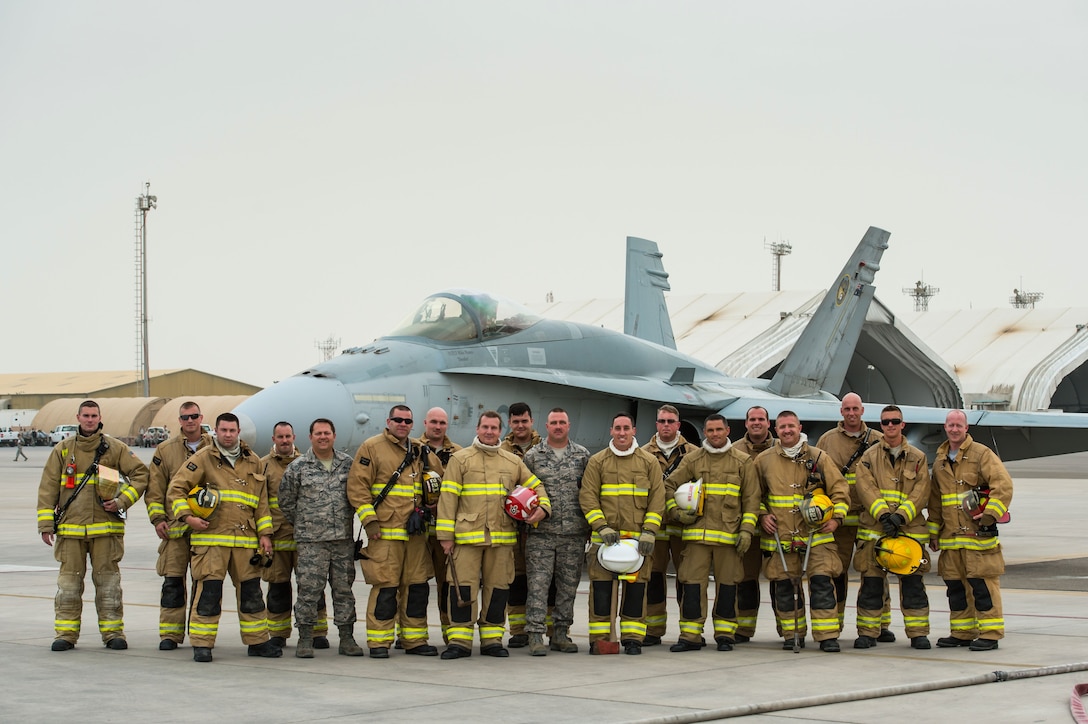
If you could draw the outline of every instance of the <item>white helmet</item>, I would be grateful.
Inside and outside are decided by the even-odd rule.
[[[674,499],[679,510],[690,513],[702,514],[704,496],[703,491],[702,479],[700,479],[690,482],[678,486],[674,494]]]
[[[639,571],[645,559],[638,551],[638,539],[626,538],[613,545],[603,545],[598,548],[597,557],[599,564],[608,571],[619,574],[630,574]]]

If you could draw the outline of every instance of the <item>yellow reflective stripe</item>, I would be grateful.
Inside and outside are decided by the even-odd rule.
[[[758,523],[758,517],[755,513],[747,512],[742,515],[742,525],[746,524],[750,524],[754,526]]]
[[[507,489],[499,483],[495,482],[491,483],[485,482],[483,483],[472,483],[464,484],[460,493],[461,496],[473,496],[490,495],[507,496]]]
[[[939,544],[941,549],[963,549],[977,551],[983,551],[995,549],[998,546],[999,542],[997,537],[983,538],[972,536],[955,536],[950,538],[939,538]]]
[[[466,544],[470,545],[477,544],[482,544],[485,542],[486,534],[484,531],[473,531],[471,532],[455,532],[455,543],[460,544]]]
[[[897,512],[899,512],[908,522],[914,519],[918,512],[914,503],[906,499],[900,506]]]
[[[601,509],[593,509],[585,513],[585,517],[590,526],[599,521],[603,521],[605,518]]]
[[[274,497],[270,496],[269,499],[269,505],[270,509],[279,510],[278,497]]]
[[[152,502],[147,504],[147,509],[149,516],[166,515],[166,511],[164,506],[162,503]]]
[[[649,492],[648,488],[638,488],[632,483],[606,483],[601,485],[600,495],[605,496],[610,496],[631,495],[641,497],[647,497]]]
[[[253,535],[227,535],[211,534],[195,531],[191,534],[191,545],[196,546],[232,547],[245,548],[256,548],[257,544],[257,536]]]
[[[107,521],[88,525],[80,525],[76,524],[60,523],[58,527],[58,535],[69,537],[90,537],[106,535],[123,535],[125,529],[124,522],[118,521]]]
[[[643,525],[651,525],[660,526],[662,521],[661,514],[654,512],[647,512],[644,517]]]
[[[443,480],[439,492],[444,493],[449,492],[459,496],[462,488],[461,483],[455,481]]]
[[[297,551],[297,543],[292,540],[273,540],[273,550],[278,551]]]
[[[234,503],[245,505],[252,508],[257,508],[259,501],[259,496],[252,494],[234,490],[227,489],[218,491],[220,496],[220,502]]]
[[[712,483],[708,484],[704,482],[703,487],[703,491],[705,495],[716,495],[731,496],[735,497],[739,496],[740,489],[739,485],[732,483]]]
[[[52,522],[54,517],[54,509],[39,509],[37,512],[37,519],[38,523],[46,521]]]
[[[685,528],[682,537],[684,541],[702,541],[713,544],[731,545],[735,545],[737,538],[737,534],[724,531],[709,529],[697,529]]]
[[[172,511],[174,519],[180,519],[192,513],[187,501],[184,497],[175,501],[172,506]]]
[[[767,502],[773,507],[795,507],[798,502],[802,499],[802,495],[793,494],[789,495],[767,495]]]
[[[382,538],[387,540],[402,541],[406,541],[410,539],[405,528],[380,528]]]
[[[436,519],[436,531],[449,532],[453,532],[455,528],[454,519]]]

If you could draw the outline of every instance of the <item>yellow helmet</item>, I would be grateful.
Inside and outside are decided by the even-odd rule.
[[[878,540],[875,547],[876,561],[884,570],[900,575],[909,575],[915,573],[926,561],[922,545],[916,540],[905,535],[894,537],[883,537]]]
[[[430,506],[437,505],[442,481],[437,472],[430,470],[426,470],[423,474],[421,482],[424,504]]]
[[[187,501],[192,515],[194,515],[200,518],[207,519],[215,513],[219,500],[219,496],[217,492],[202,486],[197,486],[192,489],[187,497]]]
[[[800,504],[799,509],[802,517],[808,525],[814,528],[819,528],[831,519],[834,511],[834,507],[832,502],[828,496],[821,494],[817,494],[810,497],[806,497]]]

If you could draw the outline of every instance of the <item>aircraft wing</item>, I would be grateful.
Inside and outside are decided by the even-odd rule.
[[[638,399],[655,403],[698,408],[715,411],[735,400],[735,396],[721,386],[713,383],[671,384],[667,381],[645,377],[594,375],[569,370],[511,367],[454,367],[441,370],[443,374],[475,375],[488,378],[501,377],[572,387],[628,399]]]

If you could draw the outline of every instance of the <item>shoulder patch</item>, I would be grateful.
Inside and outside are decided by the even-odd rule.
[[[358,461],[361,465],[365,466],[369,466],[371,462],[371,460],[365,456],[361,456]]]
[[[199,468],[198,467],[195,463],[191,462],[188,462],[186,466],[190,471],[195,471]]]
[[[161,466],[162,462],[161,458],[157,455],[152,458],[152,463],[157,466]]]

